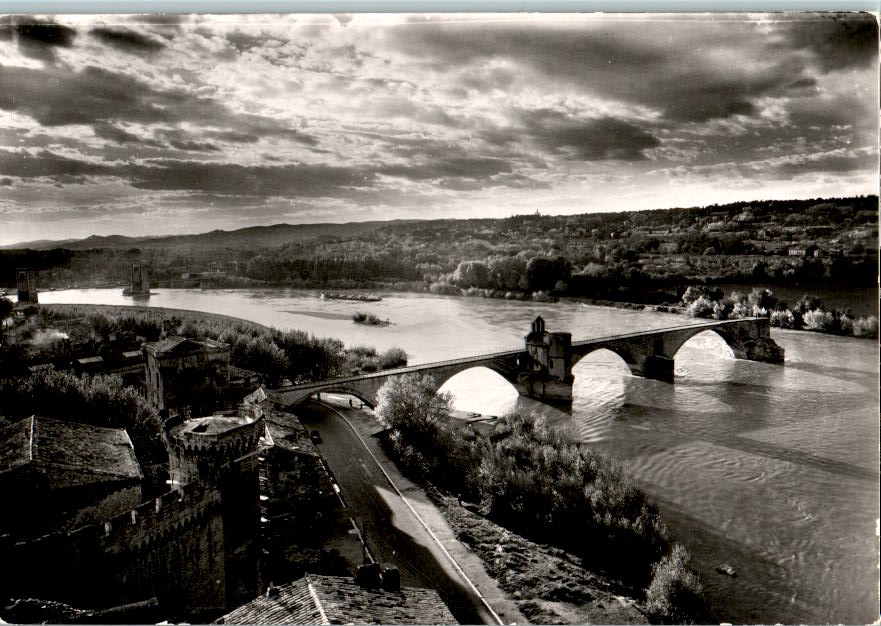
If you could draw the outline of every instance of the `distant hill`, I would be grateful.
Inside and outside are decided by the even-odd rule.
[[[100,236],[95,235],[82,239],[56,240],[41,240],[19,243],[0,247],[4,250],[48,250],[60,248],[71,250],[146,248],[153,249],[172,247],[177,249],[262,248],[273,247],[298,242],[349,238],[391,225],[415,223],[420,220],[394,220],[388,221],[351,222],[341,224],[327,223],[294,225],[282,224],[249,227],[230,231],[218,230],[199,234],[150,237],[129,237],[120,235]]]

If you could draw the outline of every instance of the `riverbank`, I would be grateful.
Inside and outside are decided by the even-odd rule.
[[[632,591],[620,584],[592,573],[581,566],[577,557],[562,550],[532,542],[459,505],[457,498],[409,478],[388,455],[381,441],[382,428],[369,410],[349,409],[345,400],[324,399],[335,412],[345,416],[387,474],[460,566],[507,623],[511,621],[541,624],[642,624],[648,620]]]
[[[461,507],[456,498],[429,487],[425,491],[455,532],[456,537],[481,559],[486,570],[515,603],[522,614],[534,624],[646,624],[648,618],[630,588],[583,569],[577,557],[563,550],[533,542],[494,523],[476,512],[466,503]]]
[[[245,327],[251,327],[264,331],[270,331],[270,327],[256,322],[228,315],[175,308],[151,307],[140,305],[71,304],[40,304],[41,309],[72,318],[80,315],[84,316],[90,313],[103,313],[114,316],[129,315],[133,312],[141,314],[148,318],[169,319],[173,317],[179,318],[183,321],[212,321],[216,322],[240,324]]]

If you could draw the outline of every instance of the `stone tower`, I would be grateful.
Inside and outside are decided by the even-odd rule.
[[[16,270],[17,280],[18,303],[23,304],[27,303],[34,304],[38,304],[38,298],[36,286],[36,277],[34,272],[27,268],[20,268]]]
[[[265,428],[264,418],[255,419],[245,416],[217,415],[186,420],[166,427],[166,435],[170,467],[170,481],[174,490],[195,482],[215,488],[220,492],[223,540],[226,606],[237,606],[259,594],[261,590],[259,533],[260,525],[258,458],[258,445]]]
[[[130,270],[130,286],[123,291],[123,295],[150,295],[150,288],[146,270],[140,264],[132,264]]]
[[[142,349],[145,355],[145,366],[147,398],[151,405],[160,411],[190,406],[195,414],[208,414],[220,404],[229,385],[229,367],[230,349],[228,344],[206,339],[197,340],[173,335],[160,341],[143,344]]]
[[[559,332],[546,332],[544,319],[540,315],[533,321],[531,332],[525,337],[526,359],[521,365],[522,370],[518,378],[518,387],[522,395],[545,400],[558,401],[571,401],[573,380],[571,369],[571,333]]]

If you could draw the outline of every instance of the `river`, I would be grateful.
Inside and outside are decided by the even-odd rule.
[[[455,395],[457,408],[497,415],[518,406],[541,413],[576,437],[617,458],[659,507],[675,537],[690,550],[718,616],[729,622],[774,623],[868,623],[878,619],[879,401],[879,348],[875,341],[773,329],[772,336],[786,351],[786,366],[736,360],[722,340],[709,330],[688,341],[676,356],[676,384],[632,377],[623,361],[609,351],[594,352],[576,365],[571,413],[520,397],[499,375],[481,368],[458,374],[442,387]],[[572,331],[573,340],[680,324],[688,320],[677,315],[614,309],[578,304],[547,304],[398,293],[383,294],[382,302],[370,303],[320,299],[314,290],[159,290],[145,304],[226,314],[281,328],[293,328],[342,339],[348,346],[403,347],[415,364],[519,347],[535,315],[544,316],[548,329]],[[138,304],[115,289],[40,292],[43,303]],[[387,327],[355,326],[350,315],[365,310],[393,323]],[[715,571],[723,562],[737,570],[736,578]]]

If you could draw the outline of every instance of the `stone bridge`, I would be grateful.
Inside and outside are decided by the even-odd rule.
[[[549,333],[544,331],[544,321],[538,317],[533,324],[533,332],[526,336],[526,348],[480,355],[304,384],[293,385],[270,390],[269,396],[281,406],[291,407],[318,393],[350,394],[372,407],[377,403],[377,391],[389,379],[410,374],[431,374],[439,386],[456,374],[475,367],[485,367],[499,374],[517,388],[520,394],[542,400],[571,402],[572,367],[585,356],[598,349],[607,349],[619,355],[634,375],[672,382],[674,378],[674,357],[681,346],[692,337],[704,331],[712,331],[719,335],[731,349],[735,358],[783,364],[785,351],[770,338],[770,322],[768,318],[750,318],[702,323],[595,338],[571,342],[569,333]]]

